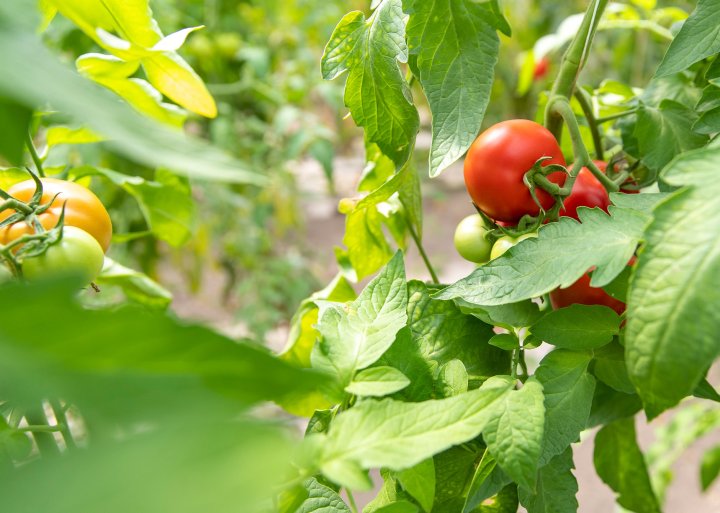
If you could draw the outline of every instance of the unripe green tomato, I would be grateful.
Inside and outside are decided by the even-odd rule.
[[[37,257],[28,258],[22,262],[23,276],[30,281],[64,274],[79,274],[87,284],[93,281],[101,272],[104,261],[104,253],[102,248],[95,238],[83,230],[72,226],[64,226],[61,240],[49,247],[45,253]]]
[[[215,36],[215,46],[221,55],[226,58],[233,58],[241,47],[242,45],[242,40],[238,34],[234,33],[220,33]]]
[[[508,236],[504,236],[498,239],[493,246],[490,257],[491,260],[498,258],[508,250],[519,242],[528,238],[532,238],[537,237],[537,233],[527,233],[515,238]]]
[[[484,263],[489,261],[492,244],[487,238],[488,232],[480,215],[474,214],[463,219],[457,226],[454,236],[454,244],[459,254],[465,259],[475,263]]]

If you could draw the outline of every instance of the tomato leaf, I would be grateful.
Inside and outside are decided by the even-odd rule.
[[[536,377],[543,387],[545,410],[545,421],[543,447],[540,463],[541,467],[557,455],[563,453],[573,443],[579,440],[579,435],[585,428],[590,414],[595,384],[595,380],[587,371],[591,358],[589,354],[556,349],[543,358],[536,373]]]
[[[398,481],[406,492],[412,496],[422,507],[424,511],[428,512],[432,510],[435,497],[435,489],[436,481],[434,461],[431,457],[414,466],[396,473]]]
[[[542,384],[533,378],[529,378],[520,390],[512,390],[499,399],[495,406],[496,412],[489,422],[483,433],[488,449],[506,474],[520,485],[530,489],[535,489],[537,468],[541,454],[544,433],[545,413],[543,390]]]
[[[398,402],[390,399],[364,401],[337,416],[322,444],[323,452],[319,463],[324,474],[344,486],[343,477],[334,471],[337,462],[356,462],[363,468],[385,467],[394,470],[400,470],[411,467],[449,447],[471,440],[479,435],[496,413],[495,405],[511,388],[510,380],[491,378],[480,388],[451,398],[413,403]]]
[[[345,102],[358,126],[364,127],[366,141],[377,144],[385,155],[389,156],[398,168],[402,167],[409,158],[419,126],[419,116],[412,102],[409,87],[402,74],[398,62],[407,62],[408,52],[405,40],[405,23],[400,0],[382,0],[367,21],[362,11],[354,11],[346,15],[336,27],[326,47],[321,63],[323,78],[330,80],[349,70],[345,91]]]
[[[494,28],[488,22],[490,7],[470,0],[445,0],[434,2],[419,0],[405,0],[404,8],[410,15],[407,28],[408,45],[412,54],[417,56],[416,65],[419,72],[419,80],[428,99],[433,118],[432,127],[433,137],[429,155],[431,177],[436,176],[463,155],[478,134],[490,96],[499,47],[499,40]],[[473,37],[464,37],[471,32]]]
[[[693,64],[705,58],[720,52],[720,0],[699,0],[696,9],[684,23],[680,31],[674,39],[657,71],[655,76],[665,76],[685,70]]]
[[[635,394],[635,389],[628,375],[623,346],[618,343],[613,343],[593,352],[594,359],[593,374],[601,381],[615,390],[628,394]]]
[[[164,309],[168,307],[172,300],[172,293],[146,275],[135,270],[123,266],[106,256],[104,266],[102,272],[95,281],[100,287],[109,286],[114,286],[119,287],[128,299],[151,308]]]
[[[471,513],[487,499],[499,493],[507,484],[511,483],[511,479],[507,476],[497,464],[497,462],[489,451],[485,451],[472,479],[463,509],[463,513]]]
[[[379,366],[363,370],[357,373],[350,384],[345,387],[345,391],[352,394],[360,396],[370,396],[379,397],[392,394],[408,386],[410,383],[409,379],[401,372],[393,367],[383,366]]]
[[[697,114],[686,106],[672,100],[663,100],[657,108],[642,104],[638,111],[635,132],[642,161],[653,171],[659,171],[677,155],[683,152],[703,146],[708,140],[707,136],[695,133],[691,129],[692,125],[697,119]]]
[[[620,505],[632,511],[640,513],[659,513],[660,509],[649,478],[645,460],[636,440],[635,421],[633,417],[618,420],[602,428],[595,436],[594,463],[599,477],[618,494],[617,501]]]
[[[702,488],[705,491],[710,487],[720,474],[720,445],[718,445],[706,452],[703,456],[701,462],[701,467],[700,472]]]
[[[572,450],[569,448],[556,457],[539,471],[537,488],[534,493],[524,488],[520,487],[518,491],[521,504],[527,509],[528,513],[576,513],[578,506],[576,496],[578,489],[578,485],[572,471],[574,467]]]
[[[371,281],[355,301],[344,306],[329,305],[321,316],[318,329],[322,337],[312,353],[311,360],[313,367],[321,369],[337,376],[339,383],[345,387],[352,381],[354,373],[375,363],[394,342],[397,332],[407,324],[407,290],[402,253],[398,252],[379,275]]]
[[[720,252],[717,247],[720,235],[720,189],[715,178],[720,161],[720,148],[714,147],[689,153],[678,158],[665,171],[662,178],[672,186],[686,186],[658,205],[645,234],[646,244],[640,255],[629,292],[628,317],[625,341],[629,375],[643,401],[648,416],[652,418],[691,394],[705,374],[708,366],[720,353],[720,339],[714,335],[720,331],[720,320],[715,307],[720,301]]]
[[[619,392],[599,381],[596,381],[591,410],[587,425],[588,428],[608,424],[616,420],[632,416],[642,409],[642,403],[638,395]]]
[[[616,312],[606,306],[574,304],[568,307],[549,312],[531,327],[532,334],[545,341],[558,347],[574,350],[584,350],[598,348],[608,344],[619,331],[620,318]]]
[[[453,359],[441,366],[438,375],[435,388],[441,397],[450,397],[467,392],[469,383],[468,380],[468,374],[462,361],[457,359]]]
[[[499,305],[518,302],[543,295],[558,287],[568,287],[593,266],[598,266],[592,277],[591,285],[596,287],[606,285],[626,267],[642,234],[647,217],[640,212],[610,206],[612,217],[597,209],[578,208],[581,223],[566,217],[540,228],[537,238],[526,239],[511,248],[500,257],[478,268],[467,277],[442,290],[433,297],[440,299],[460,299],[475,305]]]
[[[331,488],[320,483],[314,477],[304,483],[304,488],[308,491],[308,496],[297,509],[291,513],[317,513],[327,511],[333,511],[333,513],[351,513],[350,509],[336,492]]]
[[[26,139],[30,129],[30,124],[32,117],[32,111],[25,106],[1,95],[2,91],[0,91],[0,154],[10,163],[16,165],[21,165],[23,161]]]

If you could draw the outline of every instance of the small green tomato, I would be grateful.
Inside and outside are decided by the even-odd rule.
[[[487,238],[488,232],[480,215],[474,214],[463,219],[457,226],[454,236],[454,243],[457,250],[460,255],[467,260],[479,264],[489,261],[492,244]]]
[[[515,238],[506,235],[498,239],[493,246],[491,252],[490,259],[492,260],[497,258],[503,254],[512,247],[521,241],[529,238],[533,238],[537,237],[537,233],[527,233]]]

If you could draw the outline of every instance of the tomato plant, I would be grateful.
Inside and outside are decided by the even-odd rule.
[[[51,178],[42,178],[43,192],[39,205],[51,204],[44,212],[38,215],[39,220],[43,227],[48,230],[56,226],[64,209],[64,225],[78,227],[93,236],[105,252],[109,248],[112,235],[112,223],[109,215],[102,203],[93,192],[83,186],[73,182]],[[0,244],[6,244],[25,234],[33,233],[34,229],[25,222],[19,222],[0,229]],[[17,199],[24,202],[30,201],[36,190],[36,183],[32,180],[27,180],[14,185],[7,190],[8,194]],[[10,217],[13,211],[7,210],[0,213],[0,221]]]
[[[483,219],[479,215],[475,214],[462,219],[458,225],[454,234],[454,244],[459,254],[465,259],[475,263],[482,263],[487,262],[490,258],[490,254],[493,244],[488,238],[489,231],[485,226]]]
[[[469,148],[464,165],[464,173],[465,183],[469,194],[476,206],[492,219],[516,224],[525,215],[533,216],[538,214],[540,208],[535,202],[523,181],[524,174],[540,159],[549,156],[541,165],[557,164],[564,165],[565,161],[561,150],[554,136],[543,126],[529,120],[516,119],[501,122],[489,128],[480,135]],[[553,198],[544,191],[538,189],[537,194],[540,204],[547,210],[554,202]],[[561,172],[556,172],[549,175],[548,179],[553,182],[562,185],[566,176]]]
[[[90,283],[99,275],[103,267],[104,253],[102,248],[94,237],[82,229],[72,226],[65,226],[62,231],[62,236],[58,241],[50,245],[43,254],[22,260],[23,276],[29,280],[34,280],[72,273],[80,275],[85,283]]]

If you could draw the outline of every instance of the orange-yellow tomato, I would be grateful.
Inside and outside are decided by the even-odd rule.
[[[45,205],[52,202],[51,206],[43,213],[38,216],[40,222],[45,229],[49,230],[57,225],[64,205],[65,209],[64,225],[80,228],[94,237],[105,252],[109,248],[112,235],[112,224],[109,214],[97,196],[88,189],[76,183],[52,178],[42,178],[43,190],[41,204]],[[0,244],[6,244],[26,234],[30,234],[34,231],[26,222],[18,222],[4,228],[0,229]],[[29,180],[14,185],[7,190],[9,194],[20,201],[27,202],[32,198],[36,188],[34,181]],[[0,221],[4,220],[15,212],[11,210],[0,212]]]

